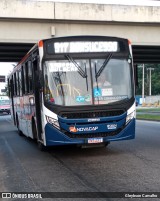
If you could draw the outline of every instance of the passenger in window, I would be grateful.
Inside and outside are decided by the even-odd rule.
[[[98,80],[94,83],[94,87],[103,88],[112,86],[111,85],[111,84],[107,78],[107,75],[104,73],[103,73],[96,79]]]

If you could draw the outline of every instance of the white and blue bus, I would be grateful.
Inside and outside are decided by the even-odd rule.
[[[133,61],[131,46],[130,41],[122,38],[102,36],[71,36],[65,37],[53,38],[39,41],[27,54],[14,69],[8,79],[11,103],[12,109],[11,114],[18,129],[19,134],[23,134],[34,139],[36,139],[41,149],[47,146],[68,145],[74,144],[80,146],[96,146],[107,145],[112,141],[135,139],[135,85]]]

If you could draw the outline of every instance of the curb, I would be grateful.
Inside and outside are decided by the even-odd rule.
[[[160,120],[147,119],[136,118],[136,120],[142,120],[149,121],[160,122]]]

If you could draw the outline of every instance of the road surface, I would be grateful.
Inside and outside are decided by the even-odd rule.
[[[17,133],[17,129],[13,124],[9,115],[1,115],[0,118],[0,191],[3,192],[158,192],[160,189],[160,122],[141,121],[137,121],[136,132],[136,140],[115,142],[111,143],[107,148],[96,148],[82,149],[74,147],[61,147],[50,149],[46,152],[39,151],[36,142],[24,136],[20,137]],[[74,200],[86,201],[117,200],[127,200],[129,199],[101,198],[68,198],[67,201]],[[45,200],[67,200],[64,198],[44,199]],[[16,201],[21,199],[12,199]],[[144,199],[144,201],[152,199]]]

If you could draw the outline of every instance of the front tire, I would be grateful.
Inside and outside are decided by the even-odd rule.
[[[36,125],[34,121],[32,121],[32,128],[33,138],[37,141],[38,145],[38,149],[41,151],[45,151],[46,149],[46,148],[38,139],[37,130]]]
[[[46,147],[39,141],[38,142],[38,149],[41,151],[46,151]]]
[[[111,142],[107,142],[106,144],[105,142],[105,147],[109,147],[108,146],[110,143]]]

